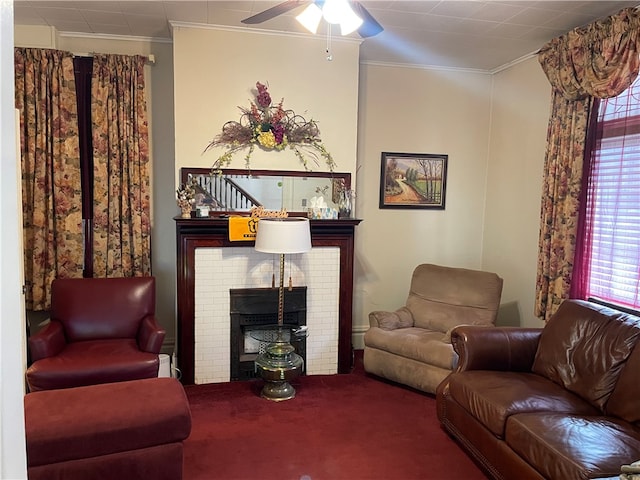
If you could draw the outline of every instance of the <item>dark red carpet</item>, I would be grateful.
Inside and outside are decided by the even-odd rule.
[[[438,480],[443,479],[487,480],[485,476],[456,444],[440,427],[436,415],[434,397],[371,377],[364,373],[359,357],[353,374],[305,376],[294,381],[297,398],[279,403],[260,398],[261,380],[184,387],[191,405],[193,424],[191,435],[184,444],[184,479],[269,480],[367,480],[372,479],[397,480]]]

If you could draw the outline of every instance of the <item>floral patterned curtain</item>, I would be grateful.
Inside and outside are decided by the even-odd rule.
[[[57,277],[73,278],[82,276],[83,262],[83,242],[80,179],[80,168],[75,89],[72,55],[67,52],[45,49],[15,48],[15,101],[20,113],[24,254],[26,290],[26,308],[30,310],[48,310],[50,306],[50,289],[52,280]]]
[[[574,30],[549,42],[539,51],[539,61],[553,88],[551,111],[548,129],[542,200],[535,310],[537,316],[547,321],[557,309],[561,302],[569,296],[575,253],[578,210],[582,187],[583,166],[587,129],[593,98],[605,98],[618,95],[631,85],[637,76],[640,65],[640,13],[635,9],[630,7],[607,19]]]
[[[151,274],[149,157],[145,85],[143,70],[146,60],[143,56],[95,55],[93,66],[92,89],[92,117],[94,169],[94,222],[93,227],[94,277],[143,276]]]

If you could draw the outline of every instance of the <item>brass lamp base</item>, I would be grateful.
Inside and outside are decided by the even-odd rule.
[[[265,353],[258,355],[255,361],[256,370],[259,376],[266,382],[261,392],[261,397],[274,401],[281,401],[291,399],[295,397],[295,389],[288,383],[298,377],[302,372],[304,362],[301,356],[294,352],[295,348],[287,342],[276,342],[268,345],[265,350]]]

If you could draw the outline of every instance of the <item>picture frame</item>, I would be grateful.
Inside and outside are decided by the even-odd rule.
[[[380,193],[379,208],[384,209],[445,209],[446,189],[446,181],[448,154],[427,154],[382,152],[381,159]]]

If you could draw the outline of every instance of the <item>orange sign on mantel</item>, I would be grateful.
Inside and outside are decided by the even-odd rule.
[[[251,217],[231,216],[233,217],[229,217],[229,241],[254,241],[256,237],[257,227],[259,218]]]

